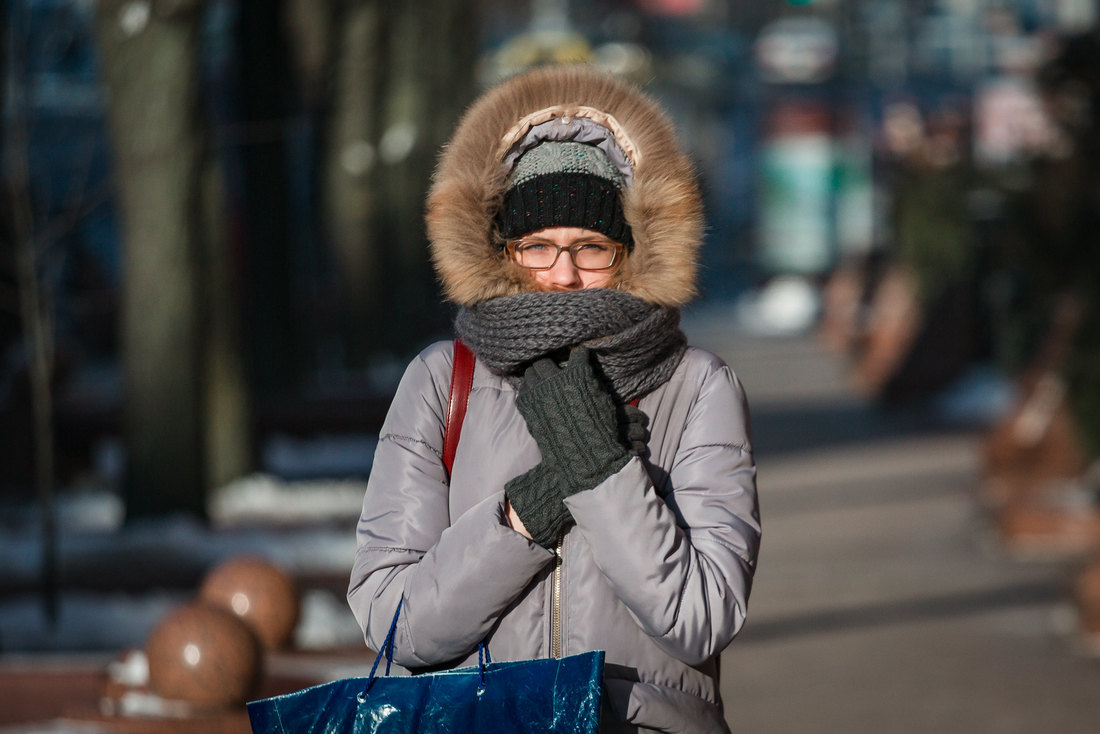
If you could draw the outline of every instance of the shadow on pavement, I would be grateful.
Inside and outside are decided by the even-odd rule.
[[[740,644],[751,644],[853,630],[865,631],[871,628],[891,625],[921,623],[979,613],[1009,607],[1050,604],[1062,598],[1064,591],[1057,580],[1042,580],[945,595],[885,602],[846,609],[816,610],[808,613],[768,619],[748,624],[738,638]]]
[[[863,444],[933,433],[941,435],[956,432],[961,434],[972,432],[972,428],[948,425],[930,410],[915,407],[903,409],[886,409],[851,401],[839,401],[831,403],[782,405],[765,403],[759,406],[751,405],[752,428],[754,448],[757,455],[773,456],[777,454],[808,451],[854,444]]]

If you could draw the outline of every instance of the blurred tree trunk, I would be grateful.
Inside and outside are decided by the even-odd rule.
[[[246,398],[234,341],[224,247],[211,233],[220,228],[217,174],[198,104],[197,44],[202,0],[167,0],[154,4],[140,0],[100,0],[97,9],[97,28],[103,75],[110,93],[109,115],[125,242],[123,250],[124,278],[121,319],[125,394],[124,429],[128,460],[124,490],[129,518],[180,512],[205,517],[207,483],[244,471],[248,464],[247,427],[242,420]],[[210,441],[229,433],[236,439],[211,445]]]
[[[53,419],[53,385],[55,352],[52,298],[43,292],[49,287],[41,281],[41,248],[36,246],[30,199],[27,193],[26,138],[21,135],[16,145],[20,147],[20,180],[11,198],[16,242],[17,282],[25,347],[28,357],[35,472],[35,479],[42,521],[41,575],[44,609],[51,625],[56,624],[59,612],[59,581],[60,577],[57,534],[55,433]]]
[[[293,311],[292,256],[291,252],[289,178],[285,124],[289,108],[288,100],[292,79],[290,53],[283,22],[283,0],[240,0],[238,34],[241,82],[241,113],[247,134],[241,149],[244,177],[244,205],[247,248],[246,319],[249,342],[249,370],[257,393],[268,396],[293,392],[301,382],[303,362]]]
[[[423,205],[435,156],[470,97],[477,50],[476,4],[463,0],[438,0],[401,4],[369,0],[330,3],[332,36],[330,65],[332,82],[325,132],[323,170],[324,214],[329,225],[348,316],[349,366],[363,368],[378,351],[400,352],[418,343],[428,328],[425,312],[437,303],[424,234]],[[309,41],[308,25],[302,20],[302,42]],[[311,54],[298,54],[308,65]]]
[[[390,258],[391,307],[387,310],[391,341],[399,349],[408,345],[398,342],[414,338],[423,330],[418,328],[418,317],[424,304],[430,300],[431,274],[427,266],[423,203],[429,180],[434,150],[429,133],[435,113],[433,94],[438,91],[431,83],[431,66],[440,64],[440,59],[447,59],[446,66],[453,68],[454,62],[447,53],[445,38],[433,38],[429,28],[440,24],[431,7],[441,3],[428,1],[422,4],[403,4],[395,8],[390,25],[391,48],[389,52],[382,112],[384,121],[380,143],[380,154],[386,185],[379,190],[380,210],[387,214],[377,222],[376,232],[379,241],[388,243]],[[429,41],[444,42],[443,46],[429,45]]]
[[[344,329],[348,347],[348,366],[362,369],[382,343],[385,276],[384,242],[376,237],[380,190],[385,187],[377,165],[382,83],[388,71],[386,60],[387,20],[393,5],[380,0],[354,0],[350,2],[328,2],[332,15],[331,93],[323,113],[325,117],[322,148],[322,210],[331,238],[348,323]]]
[[[478,3],[467,0],[434,0],[434,7],[430,15],[435,21],[421,17],[428,34],[425,48],[438,49],[448,63],[440,63],[426,54],[422,55],[425,79],[432,92],[426,131],[429,144],[428,168],[430,173],[434,168],[435,157],[441,145],[449,139],[461,115],[472,102],[475,92],[475,75],[480,47],[480,31],[478,23]]]
[[[378,0],[286,0],[286,21],[305,98],[319,125],[319,222],[331,245],[342,300],[347,367],[363,369],[382,352],[401,352],[418,343],[428,331],[438,328],[441,314],[429,262],[423,222],[424,200],[436,154],[471,98],[478,45],[477,4],[468,0],[432,0],[404,5]]]
[[[478,38],[474,4],[457,0],[426,0],[422,4],[402,4],[391,20],[389,62],[386,76],[385,121],[380,147],[386,185],[382,188],[380,210],[388,214],[379,221],[379,241],[387,243],[393,252],[390,303],[391,344],[400,352],[413,348],[429,327],[439,298],[430,264],[424,220],[424,203],[438,149],[449,137],[461,113],[472,97]]]
[[[15,269],[15,290],[18,297],[21,332],[27,363],[31,425],[30,432],[34,463],[34,478],[41,516],[41,559],[40,576],[44,611],[51,626],[56,625],[59,613],[59,565],[56,496],[56,461],[53,389],[56,353],[53,300],[48,282],[43,276],[43,255],[53,243],[37,231],[30,191],[29,127],[26,85],[21,81],[18,90],[8,90],[14,100],[4,128],[3,149],[8,177],[4,180],[2,190],[7,208],[0,216],[0,235],[10,240]]]
[[[224,213],[224,193],[221,169],[215,156],[207,155],[201,184],[203,210],[205,267],[202,279],[205,285],[207,318],[203,332],[205,393],[203,409],[205,413],[206,487],[219,487],[253,470],[253,444],[250,384],[247,376],[240,330],[240,304],[234,284],[236,279],[230,260]]]

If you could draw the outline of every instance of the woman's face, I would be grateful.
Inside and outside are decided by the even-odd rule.
[[[548,269],[529,271],[536,289],[542,291],[567,291],[608,287],[625,259],[625,248],[619,247],[614,264],[606,270],[582,270],[577,268],[568,250],[563,249],[553,266]],[[519,240],[526,245],[545,245],[566,248],[580,244],[615,245],[614,241],[594,230],[576,227],[550,227],[526,235]]]

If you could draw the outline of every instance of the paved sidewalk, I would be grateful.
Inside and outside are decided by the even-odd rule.
[[[862,403],[849,388],[843,361],[822,351],[812,338],[766,340],[733,335],[726,319],[692,318],[686,325],[693,342],[718,352],[733,366],[747,387],[752,408],[764,526],[763,548],[747,628],[724,655],[722,687],[732,730],[754,734],[802,732],[983,734],[1016,732],[1070,734],[1100,731],[1100,660],[1088,657],[1076,645],[1067,591],[1074,569],[1066,563],[1017,562],[1000,553],[975,503],[980,433],[939,428],[930,419],[909,415],[885,415]]]

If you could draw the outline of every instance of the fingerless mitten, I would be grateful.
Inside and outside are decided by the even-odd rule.
[[[563,490],[561,479],[555,470],[544,462],[525,473],[511,479],[505,486],[505,494],[534,542],[552,551],[562,529],[572,522],[572,516],[562,502]]]

